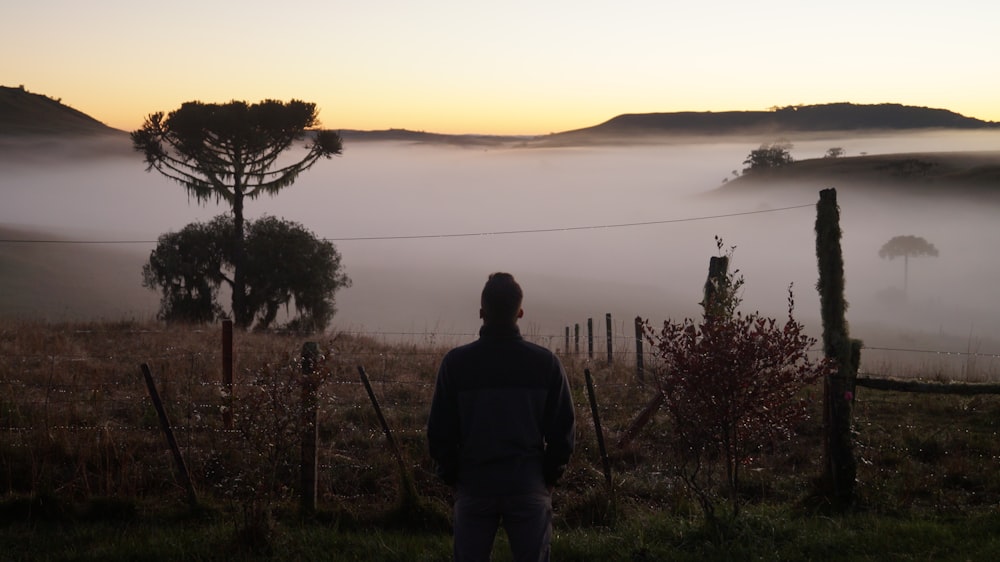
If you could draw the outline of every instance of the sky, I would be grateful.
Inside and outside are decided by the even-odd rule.
[[[540,135],[596,125],[622,113],[763,110],[776,106],[840,102],[904,104],[947,109],[975,118],[1000,122],[1000,76],[995,63],[1000,50],[1000,3],[984,0],[923,3],[895,0],[678,2],[671,0],[507,0],[498,3],[469,0],[223,0],[152,2],[129,0],[37,0],[6,3],[0,23],[0,84],[50,96],[113,127],[125,130],[139,129],[148,113],[174,110],[186,101],[216,102],[303,99],[317,104],[324,128],[369,130],[399,128],[431,132]]]

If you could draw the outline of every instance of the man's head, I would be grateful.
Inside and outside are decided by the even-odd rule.
[[[498,272],[490,275],[482,291],[480,315],[486,325],[514,325],[523,314],[521,307],[523,296],[522,288],[509,273]]]

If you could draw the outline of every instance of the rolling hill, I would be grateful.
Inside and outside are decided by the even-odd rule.
[[[692,112],[629,114],[620,115],[596,126],[553,134],[543,138],[548,144],[566,144],[637,141],[644,138],[669,136],[688,137],[734,135],[749,136],[780,135],[794,133],[834,133],[872,131],[908,131],[924,129],[948,129],[967,130],[1000,128],[1000,123],[970,118],[947,110],[892,104],[863,105],[847,103],[791,106],[764,111]]]
[[[1000,151],[983,151],[979,152],[943,152],[886,154],[831,158],[819,158],[797,161],[779,167],[747,173],[723,184],[716,193],[733,193],[788,186],[798,189],[820,189],[834,185],[843,190],[861,189],[870,191],[874,189],[903,188],[907,194],[942,197],[969,196],[985,202],[1000,202]]]
[[[0,136],[80,135],[119,135],[123,132],[112,128],[81,112],[62,104],[60,100],[29,92],[22,86],[17,88],[0,86]]]

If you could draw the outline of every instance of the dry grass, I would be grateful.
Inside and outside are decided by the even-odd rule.
[[[221,410],[228,403],[222,387],[221,330],[134,323],[55,324],[8,321],[0,325],[0,483],[7,498],[48,495],[74,503],[114,497],[146,506],[182,504],[185,497],[140,374],[139,364],[149,363],[201,500],[226,511],[240,506],[224,481],[235,474],[264,479],[278,491],[271,499],[277,508],[294,510],[299,480],[294,464],[250,472],[246,466],[280,450],[295,450],[294,443],[249,443],[238,420],[233,432],[223,428]],[[438,362],[445,350],[413,343],[393,345],[342,335],[318,340],[326,356],[319,396],[319,508],[345,521],[382,520],[400,505],[400,473],[356,370],[364,366],[403,455],[417,495],[435,510],[445,513],[450,491],[435,479],[423,432]],[[859,389],[856,410],[860,507],[877,512],[966,514],[993,508],[1000,499],[1000,398],[906,395]],[[564,357],[577,405],[579,446],[557,499],[558,521],[569,528],[609,525],[630,514],[666,511],[698,517],[697,510],[671,477],[671,460],[657,444],[668,427],[663,415],[656,415],[629,446],[617,446],[622,433],[654,392],[635,378],[634,365]],[[821,423],[815,416],[788,446],[762,451],[748,471],[742,492],[750,504],[807,507],[822,465]],[[236,404],[255,404],[261,376],[294,378],[303,337],[236,332]],[[593,372],[614,477],[616,502],[609,502],[583,378],[585,367]],[[275,397],[286,415],[294,415],[299,396],[294,386],[285,385]]]

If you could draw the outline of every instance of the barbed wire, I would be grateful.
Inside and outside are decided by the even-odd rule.
[[[808,208],[814,208],[815,204],[803,204],[770,209],[748,211],[660,220],[623,223],[511,230],[405,235],[391,235],[321,238],[324,242],[395,240],[434,239],[466,237],[477,237],[578,231],[625,228],[719,219]],[[56,239],[16,239],[2,238],[0,243],[21,244],[92,244],[96,245],[111,244],[156,244],[159,240],[78,240]]]

